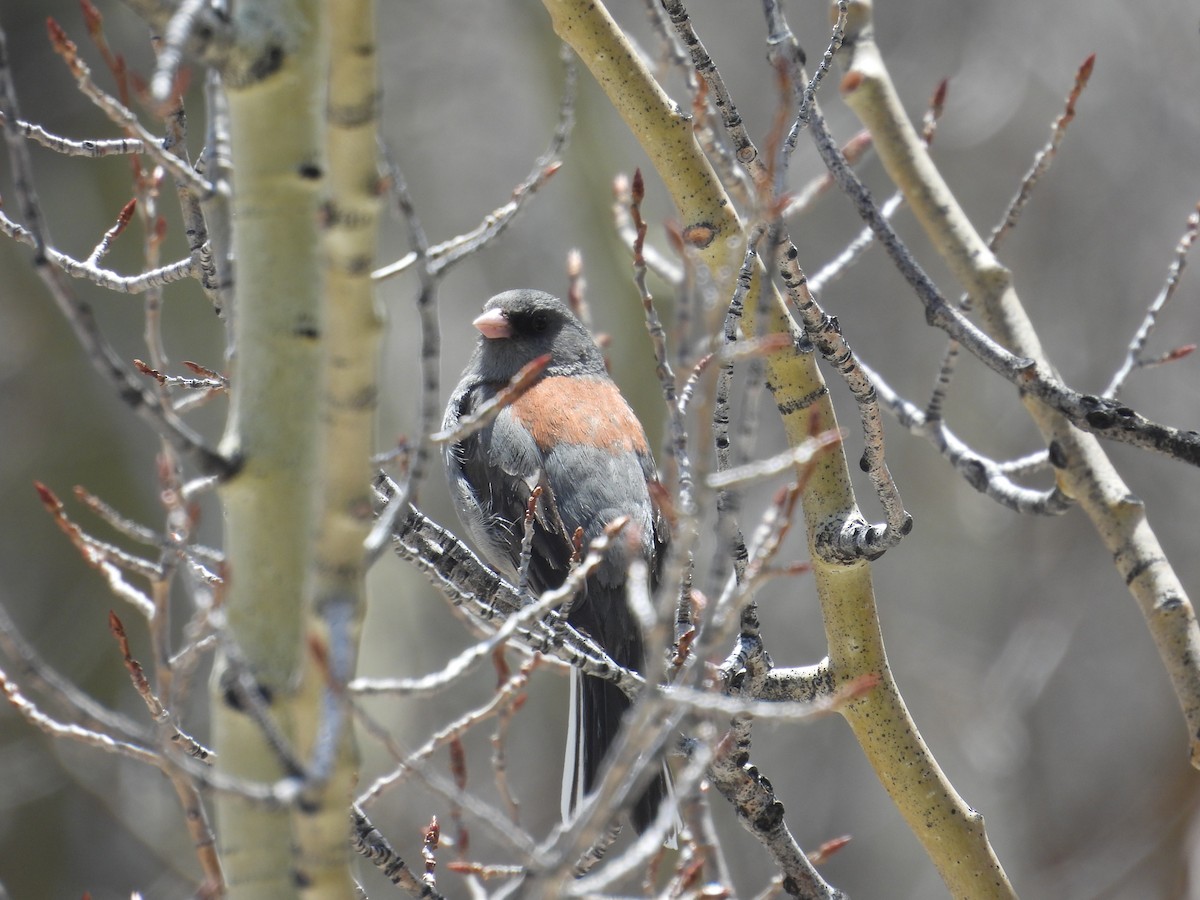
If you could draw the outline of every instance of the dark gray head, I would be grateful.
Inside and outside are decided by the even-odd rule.
[[[518,289],[497,295],[486,302],[483,313],[472,322],[482,334],[475,355],[479,373],[484,381],[501,381],[509,379],[522,367],[541,355],[550,354],[553,359],[545,371],[545,376],[585,375],[607,376],[604,360],[591,335],[579,320],[561,300],[543,292],[527,289]]]

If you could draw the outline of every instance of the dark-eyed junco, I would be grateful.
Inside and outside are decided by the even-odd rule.
[[[536,290],[513,290],[491,298],[473,323],[482,335],[446,410],[443,427],[447,432],[503,388],[522,367],[546,353],[552,358],[535,384],[479,431],[447,446],[445,457],[451,492],[460,517],[487,561],[515,584],[527,505],[534,487],[543,488],[537,506],[527,584],[536,594],[560,586],[568,572],[576,530],[581,527],[585,545],[620,515],[629,517],[626,533],[635,535],[655,586],[669,539],[667,524],[649,487],[658,477],[643,428],[607,372],[602,356],[589,332],[560,300]],[[615,739],[630,700],[611,682],[574,672],[572,683],[572,720],[563,790],[564,818],[595,785],[605,754]],[[641,631],[626,605],[627,542],[619,539],[587,582],[570,613],[569,622],[592,637],[621,665],[640,671],[645,657]],[[668,788],[664,771],[632,808],[632,820],[639,833],[652,821]]]

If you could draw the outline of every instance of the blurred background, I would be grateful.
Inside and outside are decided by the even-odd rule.
[[[925,739],[962,796],[986,817],[990,837],[1018,892],[1027,898],[1200,898],[1200,776],[1188,765],[1186,728],[1142,618],[1083,514],[1031,519],[1001,509],[957,479],[927,445],[890,425],[887,460],[917,524],[910,538],[873,566],[883,627],[893,671]],[[1103,391],[1163,279],[1186,218],[1200,198],[1200,20],[1195,3],[1068,0],[1058,3],[916,0],[877,8],[877,36],[910,114],[918,119],[939,79],[950,78],[949,96],[933,155],[980,230],[991,228],[1047,135],[1082,60],[1095,51],[1097,66],[1060,156],[1001,255],[1053,361],[1075,389]],[[28,640],[87,693],[138,718],[145,716],[106,630],[113,598],[43,513],[31,483],[38,479],[64,498],[80,483],[138,521],[159,526],[154,439],[94,373],[32,271],[28,249],[0,239],[0,601]],[[470,229],[523,179],[553,131],[562,77],[557,42],[538,3],[380,3],[386,132],[433,243]],[[39,734],[0,707],[0,879],[12,897],[188,896],[197,871],[173,794],[155,772]],[[647,172],[650,240],[660,246],[673,211],[637,145],[582,68],[575,131],[563,168],[501,239],[454,270],[441,285],[443,400],[455,383],[474,338],[468,321],[491,294],[524,285],[564,294],[566,253],[580,247],[596,326],[611,335],[615,376],[653,434],[661,434],[662,405],[625,253],[611,228],[611,178],[640,166]],[[753,759],[780,792],[792,830],[806,849],[845,833],[854,840],[822,869],[829,880],[857,899],[944,897],[945,889],[837,716],[812,723],[757,725]],[[917,403],[930,387],[943,339],[925,327],[919,303],[875,250],[821,298],[860,355]],[[119,136],[79,93],[45,38],[45,16],[54,15],[80,45],[102,84],[111,85],[72,1],[5,0],[0,10],[24,117],[71,138]],[[405,564],[386,558],[374,573],[362,674],[417,675],[434,669],[470,639],[436,594]],[[130,196],[128,161],[65,159],[33,146],[39,189],[56,246],[84,258]],[[1178,463],[1113,444],[1108,449],[1148,516],[1194,603],[1200,584],[1200,472]],[[540,835],[556,822],[566,679],[541,672],[509,736],[510,774],[526,826]],[[757,4],[693,0],[691,15],[757,141],[764,137],[777,104]],[[1039,438],[1007,385],[968,363],[950,395],[949,422],[981,451],[1001,457],[1036,450]],[[379,448],[413,432],[417,389],[415,283],[398,278],[380,292],[390,319]],[[772,655],[779,665],[814,664],[825,652],[812,584],[795,578],[767,586],[759,601]],[[1200,427],[1200,358],[1133,375],[1123,396],[1149,418],[1187,428]],[[168,290],[164,319],[170,356],[222,368],[221,328],[199,291],[189,284]],[[461,689],[426,702],[377,701],[370,710],[411,745],[489,695],[493,675],[485,670]],[[860,227],[848,203],[834,191],[791,228],[807,271],[816,272]],[[408,860],[418,859],[420,828],[447,806],[414,782],[376,807],[372,816]],[[142,356],[142,301],[76,284],[126,358]],[[765,854],[715,801],[739,895],[754,896],[773,871]],[[1200,339],[1199,281],[1190,270],[1149,348],[1159,352]],[[151,69],[146,29],[122,5],[103,0],[110,41],[144,74]],[[813,61],[829,39],[825,4],[789,2],[791,25]],[[946,294],[959,292],[903,210],[895,223]],[[472,787],[490,796],[488,725],[467,740]],[[641,2],[611,0],[611,11],[647,49],[657,46]],[[419,504],[438,521],[456,527],[438,471],[421,488]],[[833,130],[846,140],[858,126],[836,95],[836,73],[821,96]],[[852,460],[862,451],[853,406],[831,378]],[[405,230],[393,215],[383,230],[381,262],[406,253]],[[109,264],[126,273],[138,267],[140,234],[119,240]],[[470,859],[505,861],[486,827],[473,824]],[[821,171],[804,138],[791,167],[795,187]],[[765,406],[758,454],[782,447],[776,416]],[[364,780],[388,768],[385,752],[366,738]],[[200,96],[193,86],[191,152],[199,152],[203,131]],[[209,499],[200,537],[220,544],[219,512]],[[194,420],[214,440],[221,431],[220,401]],[[875,159],[859,168],[881,198],[891,191]],[[182,255],[178,219],[164,198],[172,233],[167,258]],[[16,214],[6,156],[0,186],[10,216]],[[114,537],[70,500],[71,513],[101,537]],[[749,523],[777,484],[746,498]],[[868,484],[858,483],[865,513],[879,517]],[[459,896],[463,886],[443,871],[441,888]],[[147,645],[126,609],[136,652]],[[672,298],[658,285],[660,311],[669,316]],[[690,104],[676,79],[668,83],[677,101]],[[804,557],[797,536],[784,556]]]

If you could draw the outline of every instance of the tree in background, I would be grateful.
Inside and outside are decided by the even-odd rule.
[[[12,343],[12,378],[45,364],[25,415],[15,415],[4,478],[24,478],[8,507],[39,548],[5,562],[4,679],[16,748],[49,733],[69,773],[109,808],[59,813],[81,829],[112,814],[125,828],[59,880],[46,849],[62,842],[32,830],[5,882],[66,890],[194,890],[209,896],[353,896],[353,886],[431,896],[494,892],[546,897],[624,892],[927,896],[936,873],[953,896],[1151,894],[1182,878],[1194,786],[1172,734],[1200,735],[1200,634],[1184,587],[1196,565],[1182,524],[1151,529],[1143,490],[1185,522],[1196,497],[1183,487],[1200,458],[1187,366],[1194,326],[1154,334],[1174,295],[1197,227],[1194,199],[1169,193],[1154,217],[1186,225],[1174,252],[1108,197],[1078,187],[1022,250],[1018,219],[1031,219],[1093,66],[1071,67],[1013,24],[1022,56],[1064,75],[1050,136],[1025,146],[1023,164],[979,167],[975,146],[1009,101],[983,77],[969,87],[958,137],[960,201],[929,156],[947,95],[938,87],[919,128],[905,114],[889,66],[932,79],[908,54],[880,53],[870,3],[835,3],[830,20],[765,1],[761,18],[665,3],[618,25],[601,5],[546,0],[544,13],[510,11],[489,41],[489,12],[450,5],[444,14],[379,10],[364,2],[171,3],[130,2],[156,35],[153,58],[125,63],[136,20],[87,5],[50,22],[48,44],[6,37],[0,67],[8,176],[0,225],[7,236],[4,305],[19,325],[50,297],[76,340],[70,364]],[[618,668],[556,613],[565,596],[534,597],[498,580],[448,531],[436,461],[443,374],[465,360],[469,318],[492,292],[525,284],[558,292],[610,334],[614,372],[648,420],[659,420],[675,538],[659,592],[633,598],[651,653],[645,680]],[[560,678],[570,665],[616,680],[637,702],[595,802],[562,829],[554,812],[562,729]],[[662,752],[672,756],[685,831],[677,854],[659,846],[672,817],[636,842],[610,829]],[[156,488],[157,512],[91,484],[64,503],[57,482],[82,481],[101,426],[133,477]],[[44,526],[57,525],[92,571],[71,613],[48,582]],[[1135,304],[1093,273],[1147,239],[1160,273],[1130,282]],[[1117,608],[1116,570],[1144,623],[1115,622],[1116,648],[1087,637],[1098,603]],[[33,804],[58,775],[17,755],[11,796]],[[548,151],[505,175],[553,105],[545,88],[561,90]],[[52,466],[25,436],[28,414],[47,418],[65,456]],[[380,397],[405,410],[404,439],[392,449],[374,433]],[[86,204],[54,176],[67,164],[106,171]],[[28,74],[69,77],[83,99],[46,103]],[[969,218],[976,182],[996,178],[1015,198]],[[123,661],[137,706],[96,702]],[[1098,829],[1093,789],[1131,819],[1127,832]],[[1117,762],[1131,749],[1163,778],[1129,785]],[[907,652],[892,677],[876,596]],[[1097,260],[1090,202],[1120,228]],[[1120,123],[1143,153],[1171,148],[1127,115]],[[119,216],[102,224],[93,197],[127,187]],[[1085,763],[1064,747],[1087,725],[1096,751]],[[376,294],[385,292],[394,351],[380,361],[385,329]],[[1166,489],[1123,481],[1159,465]],[[1039,802],[1058,812],[1067,840],[1035,813]],[[835,711],[851,726],[793,725]],[[515,31],[540,51],[514,62]],[[552,32],[565,43],[566,71],[551,57]],[[601,547],[580,547],[579,581]],[[398,212],[396,227],[378,232],[382,208]],[[1139,166],[1136,197],[1158,177]],[[1151,82],[1172,99],[1171,69]],[[940,738],[922,739],[923,705]],[[117,306],[140,302],[140,328]],[[421,66],[399,51],[425,44]],[[94,390],[101,417],[78,404]]]

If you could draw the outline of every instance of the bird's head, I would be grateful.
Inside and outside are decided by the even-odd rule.
[[[491,298],[473,323],[481,335],[477,351],[481,373],[486,381],[508,380],[524,366],[538,357],[549,353],[552,359],[545,372],[546,376],[581,375],[604,375],[606,371],[603,358],[591,335],[580,321],[561,300],[540,291],[521,289],[506,292]]]

